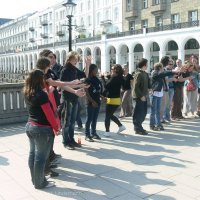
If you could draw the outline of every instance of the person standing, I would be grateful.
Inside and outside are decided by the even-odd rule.
[[[136,134],[146,135],[148,134],[146,130],[142,127],[142,124],[145,119],[147,112],[147,101],[148,91],[150,88],[150,81],[147,71],[146,73],[148,60],[144,58],[142,58],[139,62],[136,70],[132,84],[132,95],[133,99],[135,102],[135,106],[133,112],[133,121],[134,129]]]
[[[123,92],[121,107],[120,116],[119,116],[120,118],[127,117],[131,116],[132,114],[132,110],[131,93],[131,80],[133,80],[133,78],[131,74],[129,74],[129,70],[127,65],[124,65],[123,69],[124,73],[124,85],[122,86]]]
[[[111,120],[117,124],[118,125],[118,129],[117,133],[120,133],[126,129],[121,123],[117,117],[114,114],[117,109],[120,105],[121,104],[120,93],[121,88],[124,83],[123,74],[123,70],[121,66],[122,65],[116,64],[112,66],[111,76],[106,83],[103,75],[102,78],[104,82],[104,86],[105,90],[103,93],[104,97],[106,97],[105,125],[106,131],[104,134],[105,137],[110,137],[110,122]]]
[[[81,147],[81,145],[76,142],[74,138],[74,133],[75,123],[77,115],[78,103],[78,98],[77,96],[73,94],[63,90],[61,94],[61,102],[64,106],[65,112],[66,113],[62,115],[63,117],[62,131],[63,141],[63,146],[70,150],[74,150],[76,146],[77,147]],[[73,80],[85,78],[87,73],[87,67],[89,66],[86,66],[86,73],[82,71],[79,70],[76,66],[79,60],[79,56],[77,52],[73,51],[72,51],[68,53],[67,57],[66,62],[61,72],[61,81],[73,81]]]
[[[59,131],[59,125],[56,120],[52,107],[47,94],[44,90],[45,88],[44,80],[43,78],[44,74],[40,69],[36,69],[31,71],[25,81],[24,92],[25,100],[27,107],[29,116],[28,121],[26,125],[26,133],[29,139],[30,147],[29,157],[28,162],[30,170],[33,185],[37,189],[41,189],[45,187],[50,187],[55,185],[51,182],[47,181],[45,177],[45,168],[46,162],[49,156],[50,150],[53,144],[53,134],[57,135]]]
[[[98,68],[95,64],[91,64],[89,67],[89,71],[88,78],[84,82],[91,86],[90,87],[85,89],[86,90],[87,104],[87,114],[85,126],[85,140],[91,142],[95,141],[93,139],[101,140],[99,139],[101,139],[97,133],[96,130],[96,126],[100,108],[101,102],[101,96],[103,91],[103,87],[101,81],[97,78]],[[91,125],[91,130],[90,128]]]

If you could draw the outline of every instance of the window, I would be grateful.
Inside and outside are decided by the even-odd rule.
[[[88,16],[88,26],[91,26],[91,16]]]
[[[159,5],[160,4],[160,0],[153,0],[152,5]]]
[[[141,23],[142,27],[140,28],[148,28],[148,20],[142,20],[142,25]]]
[[[130,31],[134,31],[135,29],[135,21],[129,21],[129,29]]]
[[[84,20],[85,19],[81,18],[81,26],[84,26]]]
[[[88,10],[92,9],[91,8],[91,4],[90,0],[88,0]]]
[[[118,15],[119,17],[118,10],[117,6],[114,10],[114,21],[118,21]]]
[[[155,23],[156,27],[161,27],[163,23],[162,17],[161,16],[157,16],[155,19]]]
[[[83,10],[83,3],[81,3],[80,7],[81,9],[81,13]]]
[[[196,10],[194,11],[189,11],[189,20],[188,21],[190,22],[199,20],[198,19],[198,11]]]
[[[143,6],[144,10],[146,8],[148,8],[148,0],[143,0]]]
[[[100,13],[97,13],[97,25],[101,24],[100,23]]]
[[[106,10],[105,16],[105,20],[109,20],[109,10]]]
[[[132,0],[126,0],[126,10],[127,12],[132,11]]]
[[[172,24],[176,24],[180,22],[179,15],[180,14],[173,14],[171,17],[171,22]]]

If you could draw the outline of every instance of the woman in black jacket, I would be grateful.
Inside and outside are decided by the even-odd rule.
[[[117,64],[112,67],[111,77],[106,83],[104,77],[102,77],[104,81],[104,86],[105,88],[104,95],[106,98],[106,108],[105,125],[106,131],[104,134],[104,136],[109,137],[110,135],[110,120],[114,121],[118,126],[119,128],[117,132],[118,134],[126,129],[121,123],[118,118],[114,115],[114,113],[117,109],[121,103],[120,95],[120,91],[122,86],[124,83],[123,74],[123,70],[121,66],[122,65]]]

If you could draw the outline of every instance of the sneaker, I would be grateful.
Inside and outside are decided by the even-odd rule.
[[[160,125],[156,127],[160,129],[158,130],[164,130],[164,127],[161,125]]]
[[[55,177],[59,176],[59,173],[56,172],[51,170],[51,169],[47,172],[46,173],[47,177],[49,175],[51,177]]]
[[[150,128],[150,130],[157,131],[159,131],[161,129],[158,127],[153,126],[155,125],[151,125]]]
[[[110,137],[110,132],[104,132],[104,136],[106,137]]]
[[[135,131],[135,134],[144,135],[148,135],[148,132],[144,130],[145,131]]]
[[[57,168],[59,166],[56,164],[52,164],[48,167],[51,168]]]
[[[94,142],[93,138],[90,136],[86,136],[85,139],[86,141],[90,142]]]
[[[119,126],[119,128],[117,132],[118,134],[127,129],[126,128],[123,124],[122,126]]]
[[[82,147],[80,143],[79,145],[76,141],[74,141],[70,144],[74,147],[78,147],[78,148]]]
[[[76,148],[71,144],[67,144],[63,146],[69,150],[74,150]]]
[[[48,188],[55,187],[55,182],[53,181],[46,181],[45,184],[45,188]]]
[[[91,136],[93,139],[101,140],[101,137],[99,135],[95,134]]]

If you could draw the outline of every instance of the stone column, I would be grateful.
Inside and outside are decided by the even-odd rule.
[[[134,60],[134,54],[135,53],[131,52],[129,54],[129,73],[133,73],[131,72],[135,71]]]
[[[144,58],[148,60],[147,71],[150,72],[150,67],[151,69],[150,62],[150,53],[149,49],[145,48],[144,47],[143,58]]]
[[[179,51],[178,49],[178,59],[181,59],[183,64],[185,60],[185,52],[183,48],[182,47]]]
[[[101,37],[102,42],[101,53],[101,72],[111,71],[110,70],[109,55],[107,55],[106,46],[106,36],[104,33]]]

